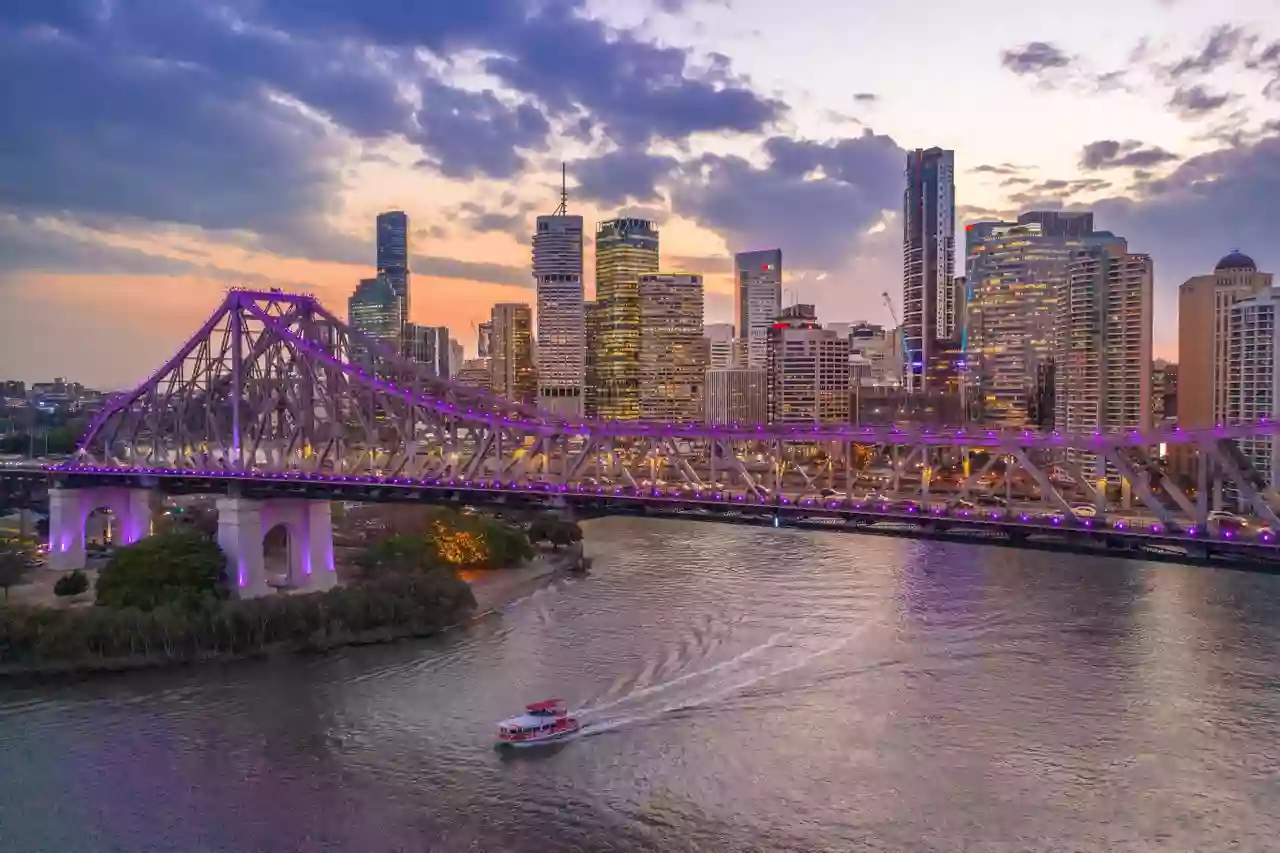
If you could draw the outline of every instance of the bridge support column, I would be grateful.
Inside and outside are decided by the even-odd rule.
[[[149,491],[139,489],[111,488],[69,489],[65,488],[51,488],[49,492],[50,513],[49,522],[49,547],[48,568],[64,572],[84,568],[86,564],[86,550],[85,527],[89,516],[97,509],[106,509],[112,513],[111,526],[114,543],[118,545],[132,544],[150,534],[151,511]]]
[[[227,574],[233,596],[240,598],[251,598],[271,594],[277,585],[305,591],[319,591],[333,587],[337,582],[333,551],[331,508],[329,502],[285,499],[261,501],[242,498],[223,498],[218,500],[218,543],[227,557]],[[278,525],[285,528],[289,538],[287,571],[282,579],[268,577],[264,544],[265,536]]]

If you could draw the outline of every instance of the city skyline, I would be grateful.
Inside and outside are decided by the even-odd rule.
[[[927,23],[966,38],[965,60],[948,51],[922,58],[909,81],[896,80],[887,57],[911,28],[898,9],[864,10],[839,51],[825,32],[853,13],[841,11],[823,27],[770,19],[761,3],[739,2],[730,10],[686,2],[679,13],[611,9],[551,22],[549,11],[488,37],[455,28],[447,13],[386,27],[383,3],[358,21],[339,3],[329,24],[348,24],[355,41],[402,51],[405,45],[479,47],[522,60],[529,37],[554,22],[561,39],[604,45],[594,68],[566,65],[558,81],[519,80],[501,67],[413,68],[416,87],[459,100],[455,119],[418,108],[408,125],[391,123],[408,108],[388,89],[385,73],[352,57],[315,76],[280,79],[274,63],[285,51],[321,57],[335,43],[332,28],[302,12],[231,29],[210,10],[195,9],[161,46],[113,37],[146,32],[145,9],[120,10],[108,20],[0,10],[6,71],[29,82],[8,109],[29,117],[0,221],[6,315],[0,362],[14,376],[74,375],[104,388],[133,385],[162,361],[231,284],[311,291],[339,310],[355,282],[371,274],[368,222],[379,212],[404,209],[412,222],[413,322],[451,328],[474,354],[473,328],[496,302],[535,302],[527,245],[567,159],[574,210],[589,224],[628,214],[654,219],[663,234],[664,268],[704,275],[708,323],[732,320],[732,254],[772,245],[786,252],[788,301],[815,303],[823,320],[888,322],[879,293],[899,294],[901,173],[905,149],[934,146],[956,151],[957,224],[1060,205],[1092,207],[1098,229],[1113,231],[1155,261],[1155,355],[1176,358],[1176,287],[1237,247],[1270,271],[1280,267],[1280,248],[1265,237],[1280,167],[1280,109],[1261,94],[1276,72],[1266,51],[1280,33],[1257,26],[1269,4],[1242,2],[1215,9],[1151,1],[1119,10],[1087,1],[1065,10],[1047,10],[1032,24],[965,24],[963,11],[937,5]],[[621,103],[590,82],[608,78],[628,51],[646,60],[685,63],[685,88],[656,83]],[[979,120],[993,100],[1010,112],[1037,117],[1014,130]],[[130,72],[141,55],[173,61],[150,85]],[[771,39],[793,57],[785,67],[753,47],[766,21]],[[123,150],[106,129],[126,119],[147,143]],[[181,70],[184,62],[235,86],[195,85]],[[207,49],[217,38],[242,50],[235,68]],[[1102,42],[1084,21],[1105,10],[1110,27]],[[481,93],[483,86],[521,95],[518,108]],[[949,94],[942,114],[926,94],[930,85]],[[347,81],[366,87],[360,99],[339,95]],[[565,134],[570,111],[548,103],[572,104],[578,135]],[[629,32],[630,41],[609,40],[603,23]],[[267,25],[293,37],[288,44],[264,36]],[[79,102],[119,104],[118,114],[102,107],[66,108]],[[835,61],[839,88],[817,69]],[[167,108],[129,112],[131,99]],[[264,97],[271,89],[308,110]],[[693,97],[710,99],[697,110],[679,107]]]

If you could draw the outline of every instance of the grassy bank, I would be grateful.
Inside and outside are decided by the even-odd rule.
[[[0,608],[0,675],[111,671],[252,657],[272,654],[324,650],[338,647],[433,635],[467,618],[477,607],[470,586],[447,571],[417,574],[399,574],[318,593],[276,596],[239,601],[208,595],[184,604],[164,604],[152,609],[97,607],[59,609],[21,606]]]

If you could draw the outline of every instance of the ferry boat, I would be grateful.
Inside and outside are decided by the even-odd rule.
[[[552,699],[528,705],[522,715],[505,720],[498,724],[498,745],[525,747],[563,740],[581,731],[581,722],[569,714],[562,700]]]

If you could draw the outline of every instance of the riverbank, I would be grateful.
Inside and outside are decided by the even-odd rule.
[[[484,570],[476,572],[463,572],[459,574],[470,585],[477,604],[475,618],[480,618],[500,611],[506,606],[535,592],[539,589],[579,569],[583,562],[581,549],[572,549],[543,551],[520,567],[510,569]]]
[[[380,644],[434,636],[467,622],[493,613],[576,569],[582,563],[579,549],[545,550],[516,568],[462,571],[453,576],[398,576],[367,583],[347,581],[326,593],[290,593],[242,601],[213,601],[202,610],[189,612],[166,608],[145,612],[95,607],[90,596],[73,601],[50,599],[41,592],[60,573],[44,572],[34,580],[32,592],[0,609],[0,679],[39,678],[111,672],[320,653],[351,646]]]

